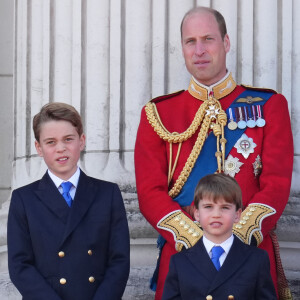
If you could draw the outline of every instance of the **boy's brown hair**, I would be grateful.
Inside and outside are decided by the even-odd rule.
[[[235,179],[226,174],[220,173],[215,174],[211,174],[201,178],[195,190],[194,199],[194,204],[197,210],[198,209],[199,203],[204,197],[211,199],[215,202],[222,197],[226,202],[235,204],[237,210],[242,208],[242,193],[240,187]]]
[[[83,127],[81,117],[77,111],[74,107],[68,104],[59,102],[52,102],[54,103],[49,103],[43,106],[38,114],[35,115],[33,119],[33,129],[35,138],[37,142],[39,142],[40,136],[41,125],[49,121],[66,121],[72,124],[76,129],[76,130],[80,137],[83,133]]]

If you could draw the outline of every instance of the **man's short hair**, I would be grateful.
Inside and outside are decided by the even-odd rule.
[[[38,114],[35,115],[33,119],[33,129],[35,138],[39,143],[40,135],[40,131],[42,124],[43,124],[49,121],[66,121],[72,124],[76,129],[77,133],[81,136],[83,132],[83,127],[81,117],[75,108],[69,104],[57,102],[52,102],[54,103],[49,103],[43,106]]]
[[[224,39],[224,38],[227,33],[227,29],[225,20],[222,14],[218,11],[212,8],[199,6],[191,9],[185,14],[182,20],[180,28],[181,34],[181,39],[182,37],[182,29],[184,21],[187,17],[193,14],[195,14],[199,12],[209,12],[209,13],[213,14],[218,24],[218,25],[222,39]]]
[[[215,202],[220,199],[224,199],[227,203],[232,203],[236,206],[236,210],[242,208],[242,193],[239,185],[236,180],[228,175],[221,173],[217,173],[215,174],[211,174],[201,178],[195,190],[194,199],[194,205],[198,210],[199,202],[204,198],[208,198]]]

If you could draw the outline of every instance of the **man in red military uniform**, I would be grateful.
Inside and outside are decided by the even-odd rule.
[[[168,270],[170,256],[183,248],[188,248],[194,245],[202,235],[201,226],[194,222],[192,201],[195,187],[200,178],[210,173],[223,172],[235,178],[241,186],[243,197],[243,210],[241,221],[234,225],[233,232],[246,243],[258,246],[268,252],[271,264],[271,274],[279,296],[289,298],[289,291],[278,290],[276,256],[273,230],[287,203],[290,189],[293,159],[293,142],[287,102],[283,96],[271,90],[264,90],[237,85],[226,67],[226,55],[231,47],[223,16],[218,12],[209,8],[199,7],[189,11],[183,19],[181,27],[182,48],[186,66],[192,77],[187,90],[156,98],[149,102],[142,111],[135,147],[135,160],[137,191],[141,213],[159,233],[162,249],[159,265],[156,299],[161,298],[164,283]]]

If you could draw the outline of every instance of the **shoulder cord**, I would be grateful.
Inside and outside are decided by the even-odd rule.
[[[154,129],[157,134],[165,141],[169,142],[170,146],[170,155],[168,177],[168,182],[170,182],[175,170],[177,164],[182,142],[185,141],[193,135],[199,127],[201,122],[202,122],[197,139],[183,169],[171,190],[169,192],[169,196],[174,198],[178,195],[190,174],[201,151],[209,129],[211,128],[215,136],[217,136],[217,152],[215,153],[218,166],[218,172],[224,171],[225,155],[225,148],[226,140],[224,136],[224,127],[227,122],[227,115],[223,110],[218,100],[210,96],[199,108],[191,124],[187,130],[182,133],[175,133],[177,132],[170,133],[164,126],[160,118],[155,103],[150,102],[146,105],[145,109],[148,121]],[[172,158],[172,143],[180,143],[175,161],[173,167],[171,166]]]

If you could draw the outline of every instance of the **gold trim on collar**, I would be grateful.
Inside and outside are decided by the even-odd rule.
[[[236,83],[233,79],[231,73],[224,79],[224,80],[217,84],[212,86],[208,87],[204,85],[200,85],[195,81],[193,77],[192,78],[189,85],[188,90],[191,95],[196,98],[203,101],[207,100],[209,97],[210,90],[211,91],[213,92],[213,97],[217,99],[218,100],[226,96],[232,92],[235,88],[237,84]]]

